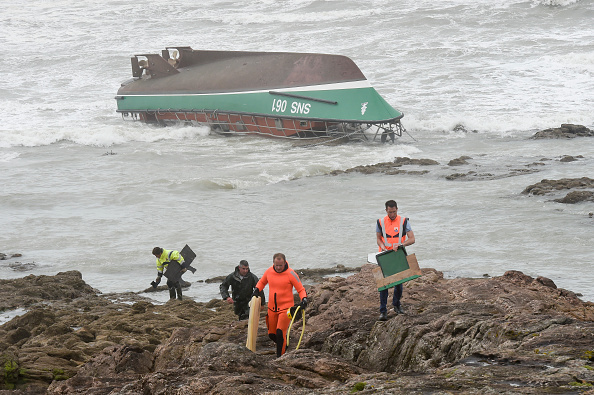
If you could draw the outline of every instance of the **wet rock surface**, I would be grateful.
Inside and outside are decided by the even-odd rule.
[[[16,259],[23,257],[21,253],[0,253],[0,261],[4,261],[6,261],[8,268],[14,271],[20,272],[24,272],[33,270],[38,265],[34,262],[22,262]],[[3,265],[4,267],[4,262],[0,267],[1,270]]]
[[[485,162],[484,154],[476,158],[464,155],[450,160],[446,163],[441,163],[431,159],[413,159],[406,157],[397,157],[391,162],[383,162],[370,165],[358,166],[344,170],[334,170],[328,174],[337,175],[351,173],[371,174],[378,173],[388,175],[435,176],[452,181],[470,181],[493,180],[530,174],[537,173],[554,162],[569,163],[585,159],[582,155],[573,156],[565,155],[555,158],[542,158],[515,165],[505,163],[489,164]],[[456,172],[452,173],[453,168]]]
[[[397,175],[435,177],[457,182],[494,180],[537,173],[553,165],[573,166],[586,159],[583,155],[563,155],[553,158],[527,159],[514,163],[507,163],[503,161],[495,161],[486,154],[472,156],[464,155],[441,163],[432,159],[416,159],[405,157],[396,157],[393,161],[355,167],[344,170],[334,170],[328,174],[337,175],[351,173]],[[527,187],[521,193],[525,195],[542,196],[546,195],[551,197],[551,201],[566,204],[574,204],[584,202],[594,202],[594,186],[591,179],[586,177],[572,179],[544,180]],[[582,125],[563,124],[558,128],[553,128],[541,131],[535,134],[531,139],[548,138],[559,138],[588,137],[594,136],[594,132]],[[458,125],[453,131],[467,132],[462,125]]]
[[[432,269],[423,269],[423,276],[405,284],[403,303],[406,314],[395,315],[391,310],[387,322],[377,322],[379,302],[371,270],[374,266],[365,263],[355,275],[344,277],[329,277],[307,288],[311,302],[306,311],[306,328],[299,350],[295,350],[301,331],[301,321],[293,325],[287,354],[278,359],[266,332],[263,311],[261,315],[256,354],[245,348],[247,321],[237,321],[231,306],[219,300],[203,303],[186,300],[157,305],[135,294],[102,295],[84,283],[79,272],[73,271],[50,276],[30,276],[15,280],[0,280],[0,309],[26,308],[26,313],[0,326],[0,356],[4,372],[4,393],[92,394],[224,394],[341,394],[360,391],[364,393],[513,393],[530,394],[553,393],[578,394],[594,385],[594,303],[581,301],[572,291],[557,288],[552,280],[543,277],[533,278],[512,270],[499,277],[444,279],[442,273]]]
[[[546,195],[558,195],[567,192],[565,196],[554,200],[555,202],[571,204],[579,203],[585,201],[590,201],[594,202],[594,179],[586,177],[582,177],[580,178],[565,178],[557,180],[552,180],[544,179],[537,183],[526,187],[522,192],[522,194],[529,195],[535,195],[539,196]]]
[[[0,260],[4,260],[17,257],[21,257],[23,255],[16,253],[17,254],[12,254],[0,253]]]
[[[305,284],[312,284],[321,282],[326,277],[335,274],[340,274],[345,275],[350,273],[354,273],[360,271],[360,267],[347,267],[341,264],[337,264],[336,266],[330,268],[302,269],[294,269],[299,275],[301,280]],[[203,281],[203,282],[208,283],[221,283],[227,276],[218,276],[216,277],[210,278]]]
[[[531,138],[534,139],[567,139],[579,137],[594,137],[594,131],[593,131],[582,125],[567,124],[563,124],[558,128],[552,128],[540,131],[534,134]]]
[[[467,181],[492,180],[529,174],[536,173],[555,162],[568,163],[585,159],[582,155],[564,155],[554,158],[542,158],[536,161],[528,159],[525,163],[507,163],[487,164],[484,158],[472,156],[463,155],[443,163],[428,158],[420,159],[414,159],[406,157],[396,157],[393,161],[353,167],[345,170],[332,170],[329,175],[338,175],[348,173],[399,175],[426,176],[431,175],[444,178],[451,181]],[[576,137],[594,137],[594,132],[583,125],[562,124],[561,127],[548,129],[535,133],[530,139],[548,139],[552,138],[563,139],[568,139]],[[468,133],[463,125],[457,125],[452,131]],[[452,169],[457,169],[453,174]]]
[[[410,174],[421,175],[429,173],[429,170],[410,170],[402,169],[401,167],[410,165],[423,167],[428,166],[434,166],[439,165],[439,162],[431,159],[413,159],[406,157],[396,157],[393,162],[383,162],[371,165],[366,165],[358,166],[345,170],[334,170],[329,174],[334,175],[356,172],[364,174],[382,173],[390,175],[403,174]]]

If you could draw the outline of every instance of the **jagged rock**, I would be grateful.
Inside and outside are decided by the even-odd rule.
[[[585,201],[590,201],[594,202],[594,192],[590,191],[572,191],[567,194],[564,198],[558,199],[554,199],[555,202],[571,204],[579,203]]]
[[[582,155],[573,156],[569,155],[566,155],[559,159],[560,162],[571,162],[576,161],[580,159],[584,159]]]
[[[472,163],[472,170],[462,173],[444,174],[444,170],[448,167],[434,168],[430,170],[422,169],[431,166],[439,165],[439,162],[431,159],[414,159],[407,157],[397,157],[391,162],[384,162],[368,165],[358,166],[344,170],[335,170],[330,172],[329,175],[336,175],[355,172],[367,174],[381,173],[387,175],[406,175],[419,176],[431,173],[437,173],[439,177],[444,177],[448,180],[466,181],[481,180],[491,180],[524,175],[541,171],[547,164],[544,162],[553,160],[548,158],[542,158],[538,161],[524,164],[519,167],[513,168],[506,164],[491,166],[490,168],[483,171],[484,165],[480,163]],[[451,160],[446,164],[450,167],[457,166],[470,165],[469,161],[472,157],[464,155]],[[557,159],[564,163],[582,159],[583,155],[572,156],[566,155]]]
[[[467,160],[472,159],[472,158],[468,156],[461,156],[461,157],[454,159],[453,159],[448,162],[448,166],[456,166],[468,164]]]
[[[299,350],[294,349],[300,337],[300,320],[293,329],[287,354],[278,359],[264,327],[265,311],[261,313],[256,354],[244,347],[248,322],[236,320],[231,306],[216,299],[204,305],[191,300],[173,301],[157,306],[143,299],[132,304],[122,302],[128,297],[138,299],[137,295],[121,294],[118,303],[92,293],[47,302],[26,300],[29,311],[0,327],[0,357],[5,366],[11,367],[10,381],[26,377],[31,390],[51,394],[228,393],[313,394],[340,394],[362,390],[377,393],[504,393],[539,394],[544,392],[575,393],[583,385],[594,384],[594,303],[580,301],[573,292],[557,288],[552,280],[544,277],[533,278],[515,270],[498,277],[444,279],[443,274],[433,269],[423,269],[423,276],[405,284],[403,303],[406,315],[390,313],[387,322],[377,322],[379,301],[371,270],[375,266],[367,264],[351,277],[326,277],[321,283],[307,287],[311,302],[306,311],[306,330]],[[39,282],[54,286],[47,278],[28,276],[19,289],[8,279],[0,290],[0,298],[7,297],[7,293],[26,294],[26,287]],[[61,274],[56,279],[82,289],[79,276]]]
[[[33,269],[38,265],[33,262],[13,262],[15,263],[10,263],[9,266],[12,270],[22,272],[33,270]]]
[[[334,267],[328,268],[308,269],[309,268],[302,269],[294,269],[299,275],[301,280],[307,283],[316,282],[321,282],[324,277],[331,274],[346,273],[352,273],[357,272],[361,269],[358,267],[346,267],[341,264],[338,264]],[[204,280],[205,283],[221,283],[227,276],[218,276]]]
[[[561,203],[573,204],[585,201],[594,201],[594,180],[587,177],[583,177],[581,178],[553,180],[542,179],[539,183],[528,186],[522,192],[522,194],[535,195],[547,195],[569,189],[588,189],[577,191],[573,190],[567,193],[565,197],[552,200]]]
[[[134,347],[124,346],[109,346],[104,349],[88,363],[82,366],[77,373],[82,376],[99,377],[108,377],[114,373],[119,374],[136,376],[142,374],[148,373],[152,370],[153,362],[153,354],[142,348],[139,344]]]
[[[464,178],[472,173],[465,174],[467,173],[454,173],[444,177],[448,180],[452,180]]]
[[[400,169],[401,166],[407,165],[430,166],[439,164],[439,162],[429,159],[413,159],[406,157],[398,157],[392,162],[383,162],[371,165],[358,166],[345,170],[346,171],[338,170],[333,171],[329,174],[334,175],[353,172],[358,172],[364,174],[382,173],[390,175],[403,174],[410,174],[421,175],[430,172],[426,170],[414,171]]]
[[[437,165],[440,163],[436,161],[431,159],[413,159],[406,157],[396,157],[393,163],[397,165],[398,166],[409,165],[430,166]]]
[[[590,137],[594,136],[594,131],[593,131],[582,125],[567,124],[563,124],[558,128],[552,128],[540,131],[534,134],[531,138],[534,139],[568,138],[583,137]]]
[[[11,309],[18,307],[26,307],[42,301],[63,300],[67,298],[72,299],[86,295],[95,295],[97,291],[85,283],[82,279],[81,273],[77,271],[60,272],[55,276],[38,276],[30,275],[20,279],[10,280],[0,280],[0,285],[3,297],[0,300],[0,309],[4,310]]]
[[[576,178],[570,179],[566,178],[557,180],[552,180],[544,179],[537,183],[526,187],[521,194],[544,195],[550,193],[550,192],[567,189],[573,189],[594,188],[594,180],[587,177],[583,177],[581,178]]]
[[[12,254],[0,253],[0,260],[5,260],[17,257],[21,257],[22,255],[23,254],[17,253]]]

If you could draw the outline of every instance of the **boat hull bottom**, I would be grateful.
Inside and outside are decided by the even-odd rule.
[[[225,135],[262,135],[279,138],[325,141],[329,140],[341,142],[352,141],[369,141],[394,142],[394,136],[401,136],[403,129],[399,121],[382,124],[375,124],[320,120],[282,118],[253,114],[235,114],[212,111],[199,112],[195,111],[120,111],[123,118],[162,126],[183,124],[190,125],[208,125],[214,133]]]

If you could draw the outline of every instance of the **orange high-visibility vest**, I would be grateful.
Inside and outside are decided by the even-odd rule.
[[[394,247],[404,243],[406,239],[405,221],[408,219],[397,214],[396,219],[392,220],[386,215],[383,219],[379,220],[382,233],[382,240],[387,249],[390,250],[394,249]]]

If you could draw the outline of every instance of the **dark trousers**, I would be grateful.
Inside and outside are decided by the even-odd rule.
[[[387,313],[387,304],[389,293],[389,289],[384,289],[386,290],[379,291],[380,299],[380,313]],[[403,290],[403,284],[399,284],[394,287],[393,303],[392,301],[393,306],[400,306],[400,300],[402,296]]]
[[[241,300],[236,300],[234,303],[234,310],[235,314],[239,317],[239,320],[249,319],[250,306],[249,308],[249,301]]]
[[[182,290],[181,285],[179,281],[174,282],[170,280],[167,281],[167,286],[169,290],[170,295],[170,299],[175,299],[176,297],[176,291],[177,293],[177,299],[182,300]]]

